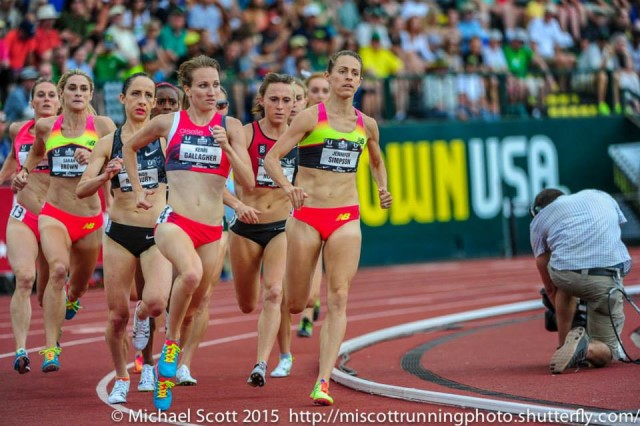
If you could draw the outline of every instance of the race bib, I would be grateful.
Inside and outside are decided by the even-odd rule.
[[[179,161],[190,163],[197,167],[210,168],[219,168],[222,160],[222,149],[215,141],[212,137],[204,136],[196,138],[194,141],[193,137],[188,138],[184,137],[180,146],[179,157]]]
[[[147,169],[145,170],[140,170],[138,171],[140,182],[143,188],[147,189],[151,189],[159,187],[158,170],[156,169]],[[120,184],[120,188],[122,192],[132,192],[132,187],[127,171],[118,174],[118,179]]]
[[[167,223],[168,221],[169,216],[173,211],[171,207],[172,206],[166,205],[160,214],[157,220],[157,224]]]
[[[25,217],[27,212],[26,208],[21,205],[16,203],[12,209],[10,215],[12,217],[20,221],[23,221]]]

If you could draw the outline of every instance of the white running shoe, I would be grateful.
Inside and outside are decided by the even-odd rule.
[[[178,385],[183,386],[192,386],[197,384],[197,380],[191,376],[189,366],[183,365],[178,368],[176,375],[176,381]]]
[[[154,365],[144,364],[142,368],[141,373],[140,379],[137,390],[140,392],[153,392],[155,389],[155,380]]]
[[[108,398],[108,402],[111,404],[122,404],[127,402],[126,398],[129,390],[130,382],[129,380],[115,380],[114,386]]]
[[[133,345],[136,350],[143,350],[146,346],[149,340],[150,336],[150,324],[148,316],[145,320],[139,320],[137,313],[142,301],[140,301],[136,304],[136,308],[134,312],[133,327]]]
[[[277,366],[270,374],[271,377],[278,378],[286,377],[290,375],[291,370],[294,357],[290,356],[285,358],[281,358]]]

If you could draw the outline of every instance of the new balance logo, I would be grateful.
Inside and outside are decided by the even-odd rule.
[[[89,230],[94,229],[95,225],[95,223],[93,222],[89,223],[87,223],[81,228],[84,229]]]
[[[346,221],[350,219],[350,213],[342,213],[337,216],[336,221]]]

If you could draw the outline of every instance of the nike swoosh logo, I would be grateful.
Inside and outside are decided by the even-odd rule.
[[[147,236],[149,235],[145,236],[146,240],[150,240],[154,239],[154,236]]]
[[[152,155],[159,150],[157,149],[154,150],[149,152],[145,152],[144,155],[146,157],[148,157]]]

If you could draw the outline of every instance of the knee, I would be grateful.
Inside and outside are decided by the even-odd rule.
[[[145,301],[146,307],[147,305],[147,310],[149,317],[154,318],[159,316],[164,313],[167,305],[167,300],[164,298],[158,297],[160,298],[153,298],[149,301]]]
[[[202,268],[193,268],[183,274],[182,275],[182,284],[184,288],[187,292],[192,293],[197,289],[201,281],[202,277]]]
[[[129,313],[127,309],[118,309],[109,311],[108,325],[114,334],[121,334],[125,330],[129,320]]]
[[[16,282],[16,287],[15,291],[21,294],[30,294],[36,277],[35,271],[29,270],[15,270]]]
[[[347,286],[346,286],[334,291],[330,291],[327,300],[327,309],[334,311],[346,311],[346,309],[348,298],[348,290]]]
[[[256,304],[249,301],[240,301],[239,300],[238,305],[242,313],[247,314],[251,313],[255,310]]]
[[[303,302],[293,300],[289,300],[287,304],[288,304],[289,312],[292,314],[298,314],[303,312],[306,307],[306,301],[301,301]]]
[[[265,285],[263,296],[263,303],[267,303],[274,304],[278,306],[282,303],[282,299],[283,295],[282,286],[277,284],[273,284],[269,285]]]
[[[59,287],[63,286],[68,274],[68,269],[66,265],[62,262],[57,261],[50,264],[49,269],[49,273],[50,279],[53,283]]]

